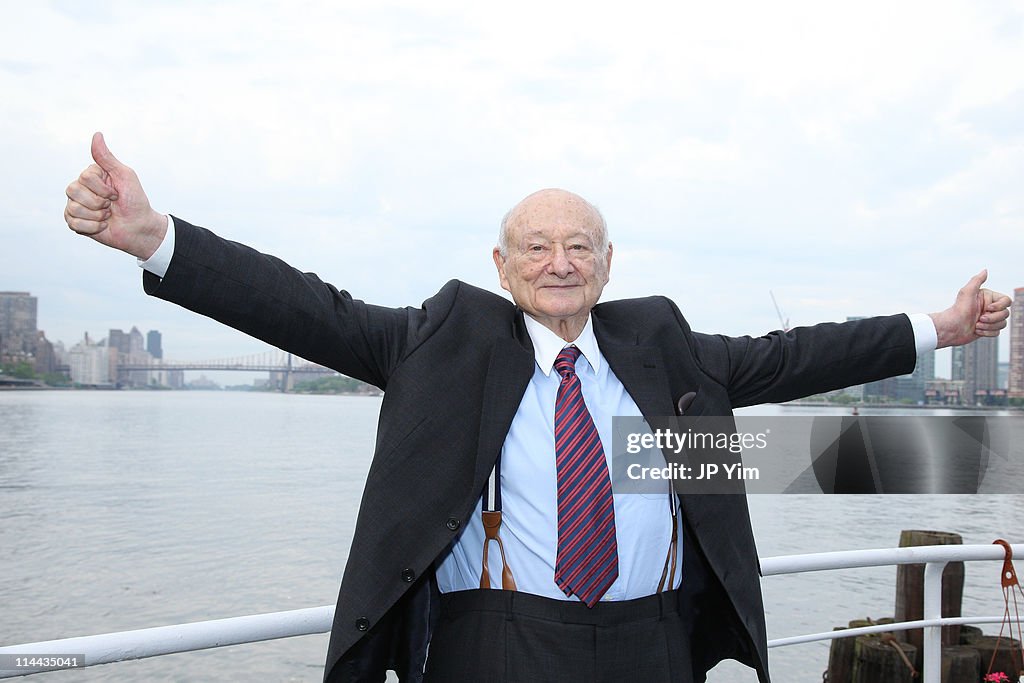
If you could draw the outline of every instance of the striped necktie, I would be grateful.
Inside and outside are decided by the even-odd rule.
[[[589,607],[593,607],[617,578],[618,570],[613,499],[609,474],[604,452],[597,430],[583,398],[580,381],[575,372],[575,363],[581,353],[577,347],[566,347],[557,357],[554,366],[562,378],[556,396],[554,427],[557,480],[558,542],[554,579],[557,585],[567,596],[575,595]]]

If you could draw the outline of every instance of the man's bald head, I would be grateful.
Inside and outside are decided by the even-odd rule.
[[[559,188],[546,188],[530,194],[510,209],[501,221],[498,244],[499,251],[503,257],[507,256],[509,247],[515,239],[509,235],[512,226],[528,225],[540,210],[556,206],[562,207],[568,219],[573,215],[595,227],[599,238],[598,245],[602,253],[607,251],[609,240],[606,221],[596,206],[574,193]]]

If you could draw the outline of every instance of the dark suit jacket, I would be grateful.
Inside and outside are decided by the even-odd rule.
[[[281,262],[176,219],[175,253],[166,277],[144,276],[145,291],[216,319],[274,345],[385,390],[374,455],[337,604],[325,672],[329,681],[383,681],[385,668],[396,669],[403,680],[419,680],[437,602],[432,568],[465,524],[481,493],[532,373],[534,357],[521,312],[505,298],[454,280],[417,308],[392,309],[367,304]],[[688,415],[729,415],[734,407],[779,401],[912,371],[916,359],[910,321],[903,315],[740,338],[694,333],[670,299],[652,298],[601,303],[592,310],[596,338],[613,371],[646,417],[672,416],[675,399],[692,390],[698,393]],[[690,628],[696,681],[723,658],[736,658],[757,669],[761,683],[768,682],[765,626],[756,553],[744,496],[681,496],[686,546],[681,597]]]

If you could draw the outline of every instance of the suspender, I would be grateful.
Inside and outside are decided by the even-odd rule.
[[[513,575],[506,558],[502,542],[499,533],[502,519],[501,506],[500,477],[500,466],[501,458],[500,454],[489,477],[482,504],[482,519],[485,536],[482,557],[482,568],[480,582],[480,589],[490,589],[491,585],[488,561],[488,553],[490,541],[496,541],[501,555],[502,565],[502,590],[517,591]]]
[[[670,484],[670,490],[668,498],[672,523],[671,537],[668,554],[666,558],[657,592],[660,593],[664,591],[673,589],[676,569],[677,559],[678,520],[677,515],[678,499],[674,494]]]
[[[507,561],[499,533],[502,520],[500,470],[501,458],[500,454],[490,475],[483,495],[481,516],[485,535],[483,546],[480,589],[491,589],[491,584],[488,560],[489,543],[493,540],[497,542],[502,562],[502,590],[517,591],[512,571]],[[672,524],[671,539],[657,592],[673,590],[677,563],[678,532],[677,499],[670,486],[668,499]]]

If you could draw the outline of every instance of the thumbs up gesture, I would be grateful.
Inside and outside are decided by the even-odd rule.
[[[107,148],[102,134],[98,132],[92,137],[91,152],[94,163],[90,165],[67,187],[66,194],[68,199],[64,214],[65,220],[71,230],[90,237],[100,243],[126,252],[142,259],[148,259],[162,242],[167,229],[167,217],[153,210],[137,176],[133,170],[119,161]]]
[[[944,311],[930,314],[935,326],[937,335],[937,348],[967,344],[981,337],[996,337],[1006,327],[1012,302],[1009,296],[982,287],[988,276],[987,270],[982,270],[968,281],[958,292],[953,305]]]

